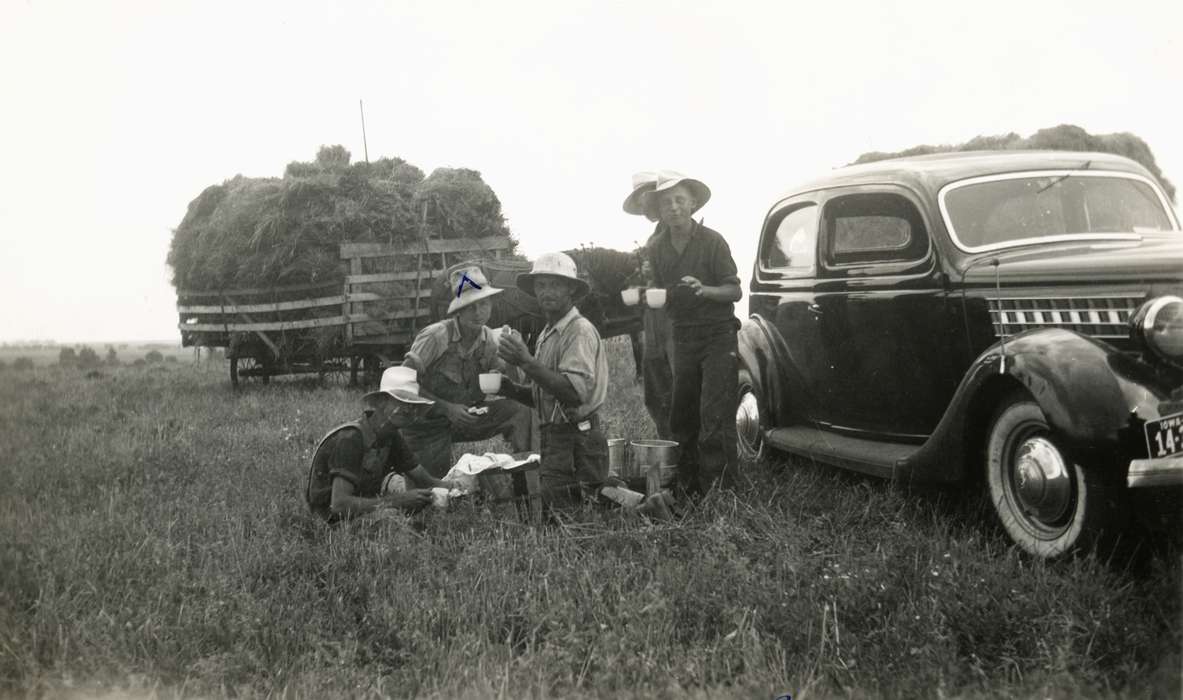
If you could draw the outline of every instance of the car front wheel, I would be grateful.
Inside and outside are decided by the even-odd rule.
[[[737,444],[739,456],[742,460],[755,461],[761,457],[764,445],[761,405],[750,376],[746,370],[742,370],[739,377],[736,416]]]
[[[1100,545],[1103,538],[1113,534],[1119,523],[1118,491],[1106,483],[1093,471],[1074,463],[1057,445],[1038,404],[1023,395],[1009,401],[995,414],[987,444],[986,465],[989,496],[1000,524],[1013,541],[1030,554],[1044,558],[1052,558]]]

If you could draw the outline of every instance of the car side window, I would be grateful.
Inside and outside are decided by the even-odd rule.
[[[785,276],[810,276],[816,271],[816,244],[818,228],[818,206],[813,203],[804,203],[776,213],[767,223],[760,258],[760,266],[765,270],[780,273]]]
[[[928,239],[922,217],[911,201],[901,195],[889,193],[857,193],[834,198],[825,204],[825,224],[827,233],[826,252],[828,262],[835,265],[858,263],[904,262],[921,259],[927,253]]]

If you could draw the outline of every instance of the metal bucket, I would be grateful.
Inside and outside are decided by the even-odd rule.
[[[608,439],[609,476],[621,477],[622,473],[627,471],[627,448],[628,440],[623,438]]]
[[[636,440],[631,442],[631,465],[626,478],[646,478],[649,467],[667,467],[676,466],[678,462],[678,442],[665,440]]]

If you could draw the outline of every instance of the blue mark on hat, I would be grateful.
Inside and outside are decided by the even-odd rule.
[[[464,272],[457,288],[456,297],[459,298],[466,284],[470,284],[473,288],[478,290],[482,288],[482,287],[468,276],[466,272]]]

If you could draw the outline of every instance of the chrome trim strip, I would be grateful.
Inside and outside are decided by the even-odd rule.
[[[1119,171],[1059,169],[1055,170],[1024,171],[969,178],[944,185],[937,194],[938,207],[950,238],[957,247],[966,253],[978,253],[1027,245],[1060,242],[1064,241],[1117,240],[1140,241],[1143,235],[1135,233],[1089,234],[1084,233],[1015,240],[981,246],[968,246],[958,238],[946,205],[947,192],[963,187],[980,183],[1048,176],[1055,177],[1066,175],[1074,177],[1114,177],[1136,180],[1145,183],[1154,191],[1176,232],[1181,227],[1173,209],[1156,183],[1149,178],[1138,174]]]
[[[1127,487],[1132,488],[1183,485],[1183,453],[1169,457],[1159,458],[1136,459],[1131,461],[1127,477]]]

